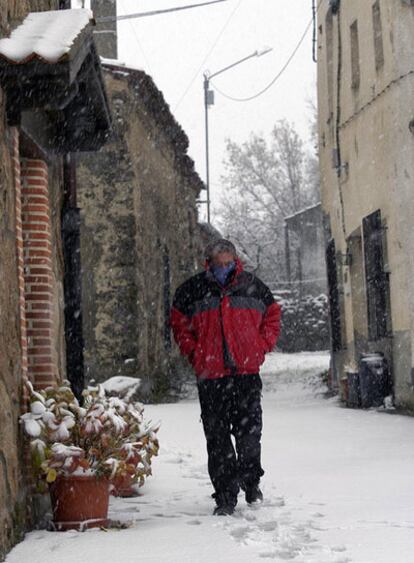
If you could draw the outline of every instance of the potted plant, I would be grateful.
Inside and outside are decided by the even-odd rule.
[[[123,399],[112,397],[107,399],[111,404],[116,405],[127,425],[124,433],[128,438],[121,447],[119,453],[119,457],[115,465],[116,469],[111,479],[111,493],[115,496],[128,497],[136,495],[135,485],[140,486],[144,484],[146,477],[152,474],[151,462],[153,456],[158,454],[159,444],[156,434],[159,427],[144,422],[143,413],[144,408],[142,404],[132,401],[128,396]]]
[[[137,495],[135,485],[142,486],[145,481],[145,477],[151,475],[151,459],[153,455],[157,455],[158,445],[156,441],[149,439],[148,433],[141,437],[136,437],[137,442],[125,444],[121,451],[121,459],[118,463],[116,473],[111,479],[111,485],[110,490],[112,495],[122,497],[130,497]]]
[[[106,397],[101,386],[84,390],[82,406],[75,398],[67,382],[61,386],[48,388],[37,393],[31,384],[27,383],[30,395],[30,411],[20,416],[25,430],[30,437],[33,466],[40,485],[47,483],[49,487],[55,528],[59,530],[106,526],[111,481],[123,475],[130,474],[133,480],[140,482],[151,473],[150,459],[158,450],[157,429],[144,424],[141,405],[127,402],[115,397]]]

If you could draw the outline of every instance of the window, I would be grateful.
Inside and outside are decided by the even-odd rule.
[[[373,26],[374,38],[374,42],[375,64],[377,72],[384,64],[384,55],[383,40],[382,27],[380,5],[380,1],[376,0],[372,7]]]
[[[330,318],[330,327],[332,351],[335,352],[341,350],[342,345],[341,324],[340,303],[338,282],[337,267],[335,242],[332,238],[328,244],[326,252],[327,275],[328,281],[329,312]]]
[[[350,28],[351,44],[351,85],[354,90],[358,89],[360,85],[360,68],[359,47],[358,22],[356,19],[352,24]]]
[[[366,284],[368,315],[368,336],[370,340],[376,340],[388,336],[391,330],[389,283],[389,277],[384,266],[385,228],[382,223],[380,210],[378,210],[363,219],[363,233],[365,268]]]

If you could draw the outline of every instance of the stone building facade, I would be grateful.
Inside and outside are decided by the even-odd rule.
[[[27,450],[17,420],[28,404],[23,382],[28,379],[39,389],[68,378],[78,395],[83,386],[83,323],[85,330],[87,367],[97,380],[118,372],[142,376],[153,396],[161,396],[174,386],[174,371],[180,361],[172,347],[167,320],[172,289],[199,266],[200,246],[197,227],[196,200],[202,185],[186,152],[189,141],[172,116],[160,92],[144,73],[106,66],[103,74],[93,39],[93,21],[86,19],[69,49],[59,61],[47,60],[33,53],[24,62],[4,54],[0,41],[0,464],[0,560],[33,521]],[[21,23],[27,13],[70,8],[67,1],[7,1],[0,4],[0,40]],[[110,92],[114,133],[108,151],[96,152],[106,141],[112,125],[104,81]],[[82,280],[79,240],[82,234],[83,272]],[[85,301],[81,306],[80,283],[84,281]],[[29,95],[20,85],[30,77]],[[86,150],[85,159],[75,155]],[[79,228],[82,205],[82,232]]]
[[[332,352],[332,369],[334,380],[338,381],[348,368],[355,368],[364,352],[383,352],[391,369],[395,401],[400,407],[414,408],[414,256],[413,252],[414,180],[414,125],[413,117],[414,68],[411,54],[414,49],[414,4],[408,0],[346,0],[322,0],[318,14],[318,94],[322,205],[330,230],[327,248],[327,257],[331,312]]]
[[[83,155],[78,162],[79,203],[82,210],[81,251],[83,266],[83,309],[86,369],[89,378],[100,381],[117,374],[141,378],[143,397],[162,398],[177,386],[177,350],[172,346],[168,320],[173,290],[200,265],[200,241],[198,233],[196,201],[203,186],[187,153],[188,139],[172,115],[162,95],[149,76],[142,71],[114,64],[103,64],[106,87],[114,117],[114,135],[110,142],[96,155]]]

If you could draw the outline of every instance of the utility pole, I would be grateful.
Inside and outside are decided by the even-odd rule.
[[[210,185],[209,162],[209,133],[208,110],[209,106],[214,104],[214,91],[209,89],[209,79],[207,75],[208,74],[204,74],[204,95],[205,117],[205,140],[206,162],[206,185],[207,197],[206,201],[207,207],[207,223],[210,224]]]

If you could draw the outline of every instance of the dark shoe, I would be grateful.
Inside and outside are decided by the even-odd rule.
[[[217,506],[214,510],[213,515],[220,516],[228,516],[233,514],[235,510],[235,506],[230,504],[228,505],[223,505]]]
[[[233,515],[237,502],[237,497],[227,493],[215,493],[214,496],[217,505],[213,513],[215,515],[222,516]]]
[[[248,504],[263,502],[263,494],[258,485],[254,485],[245,489],[245,499]]]

